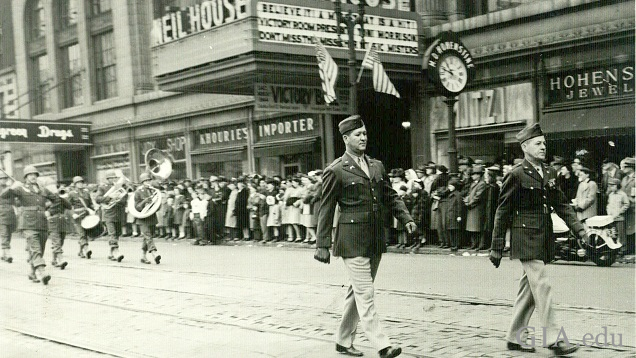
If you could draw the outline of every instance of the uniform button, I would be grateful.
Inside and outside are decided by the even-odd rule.
[[[354,223],[354,220],[352,218],[351,223]]]
[[[546,196],[543,196],[544,199],[547,199]]]
[[[522,227],[526,227],[526,225],[524,224],[522,224]]]
[[[532,190],[535,188],[531,187],[529,188]]]
[[[352,182],[352,185],[356,184],[354,183],[356,182]]]

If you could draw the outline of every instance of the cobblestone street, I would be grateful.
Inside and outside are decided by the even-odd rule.
[[[338,356],[333,348],[333,335],[339,319],[347,279],[338,260],[326,267],[311,261],[311,251],[282,248],[225,246],[194,248],[184,243],[158,243],[164,259],[160,266],[139,264],[134,253],[138,243],[130,240],[122,242],[122,252],[129,254],[122,264],[111,263],[99,254],[106,252],[106,242],[93,241],[94,260],[82,260],[71,256],[67,271],[51,270],[53,278],[49,286],[29,283],[26,278],[26,263],[19,258],[11,265],[2,265],[0,271],[0,290],[3,352],[13,352],[16,357],[39,352],[53,352],[51,356],[66,356],[65,349],[74,356],[167,357],[194,356],[261,357],[321,357]],[[395,343],[403,347],[405,356],[440,357],[515,357],[506,350],[503,338],[509,319],[514,291],[507,292],[508,299],[447,295],[400,289],[400,284],[385,281],[381,275],[402,260],[426,260],[428,255],[409,256],[386,254],[380,269],[376,302],[386,330]],[[614,332],[617,345],[621,333],[623,347],[582,347],[576,357],[633,357],[635,352],[634,311],[620,308],[609,311],[603,301],[596,307],[575,307],[562,302],[558,307],[557,317],[570,341],[580,343],[585,333],[600,334],[606,326],[610,343]],[[620,283],[633,286],[633,266],[609,268],[621,276]],[[360,330],[356,345],[370,357],[375,354]],[[479,285],[474,272],[466,271],[466,293],[474,285]],[[576,266],[581,273],[600,273],[600,267]],[[585,295],[595,287],[577,287],[572,293]],[[76,247],[73,239],[64,245],[70,253]],[[535,356],[548,356],[548,350],[540,348]],[[536,329],[537,347],[540,343],[540,329]],[[451,258],[437,257],[451,266]],[[15,240],[15,248],[23,247],[21,240]],[[555,265],[552,270],[567,270]],[[258,273],[249,275],[250,267]]]

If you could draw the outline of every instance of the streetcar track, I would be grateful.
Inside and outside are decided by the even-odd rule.
[[[138,313],[158,315],[179,320],[185,324],[189,321],[194,324],[223,325],[259,332],[264,332],[327,342],[332,342],[333,338],[323,338],[318,336],[256,326],[207,318],[200,318],[144,309],[126,307],[118,304],[111,304],[47,293],[46,297],[53,297],[59,299],[85,303]],[[236,297],[207,293],[131,284],[108,284],[99,281],[58,276],[56,279],[60,279],[83,285],[128,290],[164,292],[178,295],[195,296],[212,299],[222,299],[227,300],[236,299]],[[195,271],[178,271],[172,270],[118,265],[112,267],[139,269],[174,274],[188,274],[203,277],[212,277],[230,280],[257,281],[266,283],[285,284],[295,284],[313,285],[302,281],[284,281],[265,278],[249,278],[242,276],[214,274]],[[264,302],[270,306],[275,306],[279,308],[288,308],[338,316],[340,312],[306,305],[275,302]],[[400,317],[386,316],[384,321],[400,324],[406,323],[415,325],[430,324],[444,325],[443,322],[418,319],[411,319]],[[466,326],[454,322],[454,325],[467,329],[481,332],[488,335],[502,335],[506,331],[490,328]],[[392,290],[382,290],[388,293],[410,297],[427,298],[430,295]],[[0,287],[0,289],[11,290],[24,293],[45,295],[41,292],[4,287]],[[264,304],[262,300],[241,297],[241,303],[251,303]],[[463,303],[466,301],[435,296],[431,299]],[[405,349],[405,354],[416,357],[424,357],[426,356]],[[623,352],[635,347],[625,346],[626,349],[609,348],[610,351]],[[314,286],[326,286],[339,289],[342,285],[332,284],[318,284]],[[502,306],[501,304],[497,305],[490,306]]]

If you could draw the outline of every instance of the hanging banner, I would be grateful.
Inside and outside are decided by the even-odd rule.
[[[328,105],[324,102],[323,89],[319,86],[302,86],[275,84],[256,83],[255,88],[255,110],[260,111],[285,112],[298,113],[316,113],[347,114],[349,105],[349,90],[341,88],[336,88],[336,92],[337,102]]]
[[[56,122],[38,122],[27,120],[9,121],[3,119],[0,123],[0,143],[32,143],[55,144],[78,145],[91,145],[90,138],[90,128],[91,124],[87,122],[74,122],[70,123]]]

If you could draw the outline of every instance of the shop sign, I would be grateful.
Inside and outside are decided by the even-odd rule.
[[[627,63],[610,66],[605,66],[588,69],[582,69],[554,74],[548,75],[546,79],[546,98],[545,105],[561,104],[584,100],[605,99],[624,96],[634,97],[634,63]]]
[[[280,118],[273,120],[268,120],[260,121],[254,124],[254,128],[257,134],[258,142],[286,139],[292,139],[298,137],[319,134],[319,125],[318,121],[310,117],[293,118],[286,117],[288,118]]]
[[[197,149],[206,148],[225,147],[235,145],[242,145],[247,143],[248,135],[248,131],[246,125],[233,125],[235,126],[218,127],[195,131],[194,138],[194,148]]]
[[[90,123],[82,122],[65,123],[61,122],[36,122],[28,120],[11,121],[5,120],[0,121],[0,143],[4,142],[25,143],[61,144],[90,145]]]
[[[128,143],[124,142],[116,142],[118,143],[101,144],[94,147],[95,148],[94,155],[107,155],[109,154],[125,152],[129,150]]]
[[[347,36],[342,36],[342,46],[338,44],[337,26],[335,12],[331,10],[265,2],[258,2],[257,7],[259,41],[286,44],[300,44],[313,46],[316,38],[321,39],[325,46],[348,48]],[[364,18],[365,42],[367,46],[375,45],[379,52],[404,55],[418,56],[418,33],[417,20],[404,19],[365,14]],[[356,48],[362,50],[360,41],[362,37],[356,36]],[[347,16],[347,12],[343,12],[343,16]]]
[[[333,103],[328,105],[324,102],[324,97],[322,87],[318,86],[303,86],[257,83],[255,87],[255,102],[256,110],[278,112],[307,113],[347,114],[349,105],[349,94],[347,89],[337,88],[337,104]]]
[[[159,45],[178,40],[199,32],[204,31],[248,17],[250,8],[250,0],[212,0],[210,1],[203,1],[199,4],[192,5],[177,11],[168,13],[160,18],[154,20],[153,25],[153,45]]]
[[[173,135],[174,136],[157,137],[159,138],[148,139],[140,141],[140,163],[145,163],[145,155],[148,150],[153,149],[158,149],[163,150],[172,155],[174,160],[185,160],[185,155],[186,141],[185,136]]]
[[[524,119],[528,120],[534,118],[534,92],[531,82],[513,85],[461,93],[458,97],[458,101],[455,108],[456,114],[456,128],[478,127],[493,124],[511,122]],[[448,129],[447,108],[441,96],[432,99],[431,110],[431,121],[435,130],[443,130]]]
[[[375,8],[379,8],[391,10],[407,11],[411,11],[410,0],[339,0],[343,4],[348,3],[346,4],[359,5],[360,1],[364,1],[366,6]],[[332,2],[339,1],[337,0],[331,0]]]

